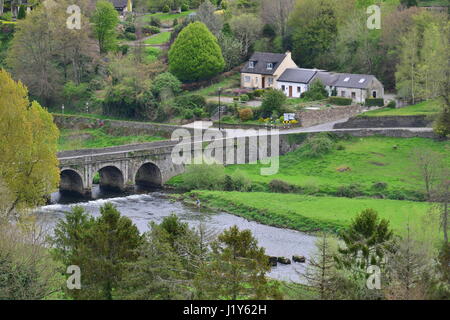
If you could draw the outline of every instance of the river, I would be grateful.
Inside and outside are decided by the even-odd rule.
[[[64,212],[70,211],[71,207],[78,205],[84,207],[92,216],[98,216],[100,207],[107,202],[113,203],[123,215],[129,217],[142,233],[149,230],[149,221],[159,223],[166,217],[173,213],[177,215],[182,221],[186,222],[192,227],[197,227],[201,223],[218,233],[236,224],[241,229],[250,229],[258,242],[258,244],[266,249],[266,254],[270,256],[286,257],[291,259],[293,255],[304,255],[308,261],[315,248],[314,244],[316,237],[301,232],[263,225],[246,219],[222,212],[212,212],[189,207],[180,202],[171,200],[164,191],[151,192],[153,193],[104,198],[90,201],[72,203],[75,199],[61,198],[58,194],[54,194],[51,199],[57,203],[38,208],[37,212],[41,221],[45,221],[51,230],[59,219],[64,218]],[[305,282],[300,274],[304,273],[307,264],[294,263],[290,265],[283,265],[279,264],[270,271],[269,276],[275,279],[293,282]],[[97,197],[102,196],[97,193]]]

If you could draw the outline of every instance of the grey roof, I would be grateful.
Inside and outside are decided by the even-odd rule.
[[[286,54],[268,53],[259,52],[255,52],[249,60],[241,70],[242,73],[251,73],[258,74],[273,75],[276,70],[282,62],[286,57]],[[273,63],[273,68],[270,70],[267,69],[267,63]],[[249,67],[250,62],[255,62],[254,68]]]
[[[368,87],[374,78],[375,80],[375,76],[371,75],[359,74],[339,73],[325,72],[318,72],[315,79],[320,79],[324,85],[329,86],[349,88],[364,89],[368,88]]]
[[[315,75],[316,75],[319,70],[315,69],[292,68],[291,68],[287,69],[286,69],[278,79],[279,82],[288,82],[301,83],[308,84]]]
[[[128,0],[112,0],[112,2],[115,8],[125,8],[127,5]]]

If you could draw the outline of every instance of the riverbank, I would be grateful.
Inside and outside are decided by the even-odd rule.
[[[424,202],[403,201],[395,200],[384,200],[365,198],[358,198],[354,199],[333,197],[317,197],[293,194],[286,194],[251,192],[196,191],[192,191],[181,196],[185,203],[192,204],[199,198],[203,207],[212,210],[220,210],[254,221],[267,225],[282,228],[286,228],[309,233],[321,231],[336,233],[349,225],[354,217],[364,209],[371,208],[378,211],[380,218],[387,219],[395,232],[400,235],[404,232],[408,223],[412,226],[419,226],[431,208],[431,204]]]

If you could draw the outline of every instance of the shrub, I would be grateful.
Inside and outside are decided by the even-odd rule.
[[[183,3],[181,6],[181,11],[184,12],[189,10],[189,5],[187,3]]]
[[[349,184],[351,185],[346,185],[340,186],[337,192],[337,196],[344,197],[353,198],[362,194],[362,192],[359,185],[357,184]]]
[[[137,37],[135,33],[125,32],[125,38],[128,40],[133,41],[137,40]]]
[[[245,94],[244,94],[240,96],[240,101],[243,102],[248,102],[250,100],[249,95]]]
[[[387,104],[386,108],[387,107],[388,108],[395,109],[396,107],[396,102],[392,100]]]
[[[381,191],[386,190],[388,185],[386,184],[388,183],[382,182],[375,182],[374,184],[373,182],[372,189],[376,191]]]
[[[185,109],[187,110],[183,110],[183,118],[189,120],[193,118],[194,116],[194,114],[192,110],[190,109]]]
[[[313,136],[307,139],[305,143],[302,147],[302,151],[305,156],[315,158],[320,157],[332,151],[334,146],[334,141],[325,133],[321,133]]]
[[[152,91],[156,98],[157,97],[161,97],[165,93],[174,94],[172,95],[177,95],[182,92],[181,86],[181,82],[172,74],[169,72],[164,72],[166,73],[159,74],[154,80],[152,84]]]
[[[222,165],[214,164],[210,165],[204,164],[188,165],[186,171],[183,175],[183,181],[180,185],[181,188],[187,190],[222,190],[223,188],[225,176],[224,169]]]
[[[197,81],[211,78],[224,70],[225,64],[221,49],[216,38],[203,23],[198,21],[191,23],[186,27],[182,29],[170,49],[168,54],[169,60],[169,70],[182,81]]]
[[[378,98],[367,98],[365,101],[365,105],[369,107],[376,106],[384,106],[384,99]]]
[[[237,191],[246,192],[251,190],[252,183],[251,180],[246,173],[238,169],[231,175],[233,190]]]
[[[443,108],[443,109],[438,115],[433,125],[433,129],[436,134],[441,137],[445,137],[450,136],[450,108]]]
[[[151,26],[161,27],[161,21],[160,19],[155,17],[151,17],[150,22],[149,22]]]
[[[144,26],[142,29],[143,32],[147,34],[156,34],[160,33],[160,28],[156,26],[151,26],[152,25],[148,26]]]
[[[19,10],[18,14],[17,19],[25,19],[26,15],[26,13],[25,6],[21,5],[19,9]]]
[[[170,7],[168,5],[164,5],[162,9],[162,12],[167,13],[170,11]]]
[[[271,89],[269,89],[265,91],[261,107],[263,117],[268,117],[272,116],[274,111],[281,114],[282,110],[287,98],[283,92],[279,90]]]
[[[328,92],[325,87],[321,81],[317,79],[318,80],[314,80],[310,86],[308,91],[304,92],[303,97],[311,101],[320,100],[324,99],[328,97]]]
[[[247,121],[253,119],[253,113],[252,109],[248,108],[243,108],[245,109],[241,109],[237,112],[239,112],[239,117],[241,120],[242,121]]]
[[[204,110],[201,108],[195,108],[194,110],[193,108],[193,113],[195,117],[199,118],[203,118],[203,117],[205,114]]]
[[[265,90],[263,89],[257,89],[253,91],[253,96],[257,98],[260,97],[262,97],[264,94]]]
[[[343,106],[351,105],[353,101],[351,98],[340,97],[334,96],[332,96],[328,98],[328,100],[331,104]]]
[[[125,32],[133,33],[137,32],[136,31],[135,25],[131,23],[127,23],[125,26]]]
[[[269,187],[271,191],[271,192],[284,193],[289,193],[293,191],[293,187],[291,185],[284,181],[276,179],[270,180]]]
[[[179,96],[175,98],[175,103],[179,108],[184,109],[190,109],[201,108],[203,109],[206,105],[206,101],[204,97],[200,95],[197,95],[193,94],[191,95],[185,95]]]

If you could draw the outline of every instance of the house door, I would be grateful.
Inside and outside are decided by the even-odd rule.
[[[293,87],[291,86],[289,86],[289,97],[292,97],[293,95]]]
[[[262,77],[262,87],[264,90],[265,86],[265,77]]]

